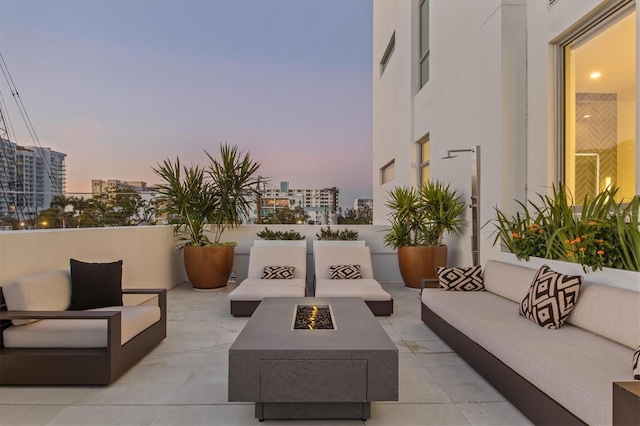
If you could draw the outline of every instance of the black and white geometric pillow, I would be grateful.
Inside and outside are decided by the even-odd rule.
[[[438,267],[437,271],[439,283],[439,288],[442,290],[467,291],[485,291],[481,266],[477,265],[469,268],[462,268],[450,267],[452,268]]]
[[[634,380],[640,380],[640,347],[639,345],[633,356],[633,360],[632,364]]]
[[[519,309],[519,314],[533,321],[544,328],[557,329],[563,325],[577,302],[582,282],[582,276],[570,276],[561,274],[554,271],[544,264],[537,272],[527,294],[521,303]]]
[[[265,265],[261,279],[292,279],[295,267],[291,266],[266,266]]]
[[[329,275],[329,279],[362,279],[361,269],[361,265],[330,265]]]

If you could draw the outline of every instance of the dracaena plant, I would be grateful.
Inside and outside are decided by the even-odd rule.
[[[164,180],[158,187],[158,191],[161,195],[159,202],[168,216],[170,223],[174,225],[174,233],[183,245],[202,246],[221,243],[221,236],[228,227],[238,226],[248,217],[255,187],[259,179],[257,172],[261,163],[252,160],[248,152],[240,151],[236,145],[220,144],[220,158],[215,157],[204,151],[211,163],[206,167],[195,165],[183,165],[177,157],[175,161],[166,160],[151,169]],[[208,238],[206,231],[213,227],[213,242]]]
[[[410,246],[438,246],[443,245],[444,234],[458,235],[464,226],[464,220],[462,216],[465,210],[465,204],[457,190],[452,189],[440,181],[430,181],[422,184],[420,188],[410,187],[397,187],[389,191],[386,205],[390,210],[389,219],[391,226],[386,232],[384,239],[385,245],[395,248]]]

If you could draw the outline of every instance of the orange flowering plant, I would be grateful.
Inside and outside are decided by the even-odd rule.
[[[519,202],[522,212],[508,218],[503,212],[496,208],[496,218],[492,221],[496,228],[495,244],[499,241],[519,259],[528,260],[530,256],[580,263],[585,271],[589,268],[596,270],[605,267],[640,271],[640,233],[638,217],[638,211],[640,207],[640,197],[636,196],[628,203],[615,203],[618,188],[609,188],[598,194],[592,199],[586,196],[579,208],[575,206],[571,197],[564,186],[553,187],[552,197],[539,195],[540,203],[530,201],[526,204]]]

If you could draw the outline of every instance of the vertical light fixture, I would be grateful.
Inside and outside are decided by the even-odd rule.
[[[463,149],[447,150],[447,156],[441,159],[448,159],[458,157],[450,155],[453,153],[471,152],[471,202],[469,206],[472,210],[472,228],[471,249],[473,264],[475,266],[480,264],[480,191],[480,146],[476,144],[473,148]]]

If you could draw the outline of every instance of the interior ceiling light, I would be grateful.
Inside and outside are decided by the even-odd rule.
[[[593,72],[590,74],[590,78],[593,79],[597,79],[601,77],[601,73],[596,71],[597,72]]]
[[[584,118],[589,118],[592,116],[588,114],[587,114],[582,117]]]

